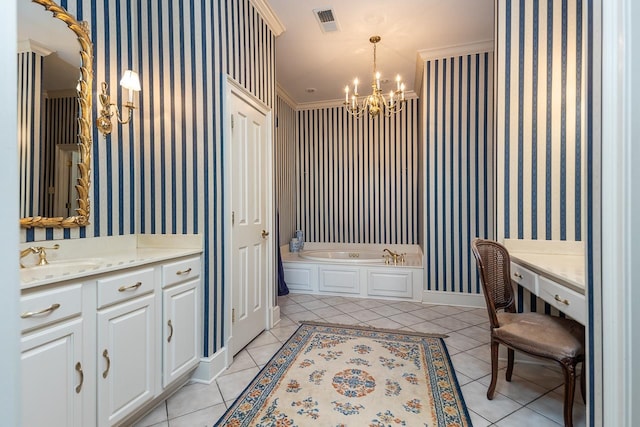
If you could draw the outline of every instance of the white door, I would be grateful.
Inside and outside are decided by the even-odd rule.
[[[231,354],[235,354],[265,329],[267,317],[266,298],[270,283],[267,264],[270,248],[268,205],[270,200],[267,192],[272,190],[268,184],[268,133],[266,116],[236,94],[232,93],[229,100],[229,111],[231,115],[231,196],[232,222],[231,233],[231,275],[232,317],[230,346]]]

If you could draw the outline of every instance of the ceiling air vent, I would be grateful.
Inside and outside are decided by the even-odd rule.
[[[321,9],[314,9],[313,11],[323,32],[334,32],[339,30],[337,22],[334,15],[333,9],[328,9],[325,8]]]

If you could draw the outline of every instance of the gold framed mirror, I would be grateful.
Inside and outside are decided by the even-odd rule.
[[[33,168],[25,172],[21,170],[20,188],[21,194],[21,215],[20,224],[21,228],[43,227],[66,228],[85,226],[89,224],[90,204],[89,198],[92,139],[91,135],[92,85],[93,74],[92,70],[93,48],[87,23],[79,21],[65,9],[51,0],[31,0],[34,3],[42,6],[49,19],[57,19],[66,25],[79,44],[79,66],[77,82],[75,89],[77,96],[77,111],[71,121],[76,118],[77,139],[67,136],[69,143],[56,146],[56,155],[66,152],[63,146],[73,147],[76,168],[69,166],[69,171],[65,174],[61,174],[68,182],[68,199],[78,204],[67,204],[69,216],[51,216],[39,215],[41,206],[30,210],[23,207],[24,202],[22,194],[34,190],[22,181],[36,181],[34,175],[40,174],[43,167]],[[19,121],[23,110],[33,115],[30,111],[40,110],[40,105],[35,109],[30,106],[21,105],[21,87],[30,86],[23,83],[19,72]],[[24,149],[20,146],[21,156],[21,164],[28,162],[41,166],[39,162],[22,158],[29,155],[36,156],[36,150]],[[34,99],[39,103],[42,98],[42,94],[31,88],[27,98]],[[25,138],[20,136],[21,129],[25,128],[27,134],[31,129],[19,122],[19,145],[24,143]],[[55,193],[57,188],[41,185],[47,195]],[[18,19],[19,39],[20,35],[21,18],[19,9]],[[35,116],[31,121],[38,123],[45,120]],[[54,169],[62,169],[61,164],[55,164]],[[46,43],[34,43],[30,46],[41,46]],[[34,73],[37,79],[42,79],[40,74]],[[74,188],[78,199],[73,199]],[[45,55],[49,55],[53,50],[49,50]],[[20,0],[20,4],[29,0]],[[26,21],[33,21],[31,17]],[[78,144],[75,151],[74,144]],[[37,67],[39,62],[34,61]],[[51,12],[52,18],[47,12]],[[57,37],[49,37],[53,40]]]

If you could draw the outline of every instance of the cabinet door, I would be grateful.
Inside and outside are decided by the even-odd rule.
[[[113,425],[154,397],[156,371],[154,314],[155,294],[128,301],[98,312],[98,364],[98,420],[100,426]]]
[[[22,411],[23,426],[49,426],[54,427],[81,426],[82,395],[87,392],[83,388],[83,377],[81,356],[82,318],[51,326],[23,336],[21,341]]]
[[[199,300],[198,296],[199,280],[195,280],[163,290],[163,387],[165,387],[175,379],[187,372],[197,364],[199,359]]]

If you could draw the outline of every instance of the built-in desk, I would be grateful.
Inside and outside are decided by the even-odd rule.
[[[508,250],[511,258],[511,274],[512,280],[547,302],[560,311],[584,324],[586,320],[585,277],[584,244],[579,242],[505,239],[504,244]]]

